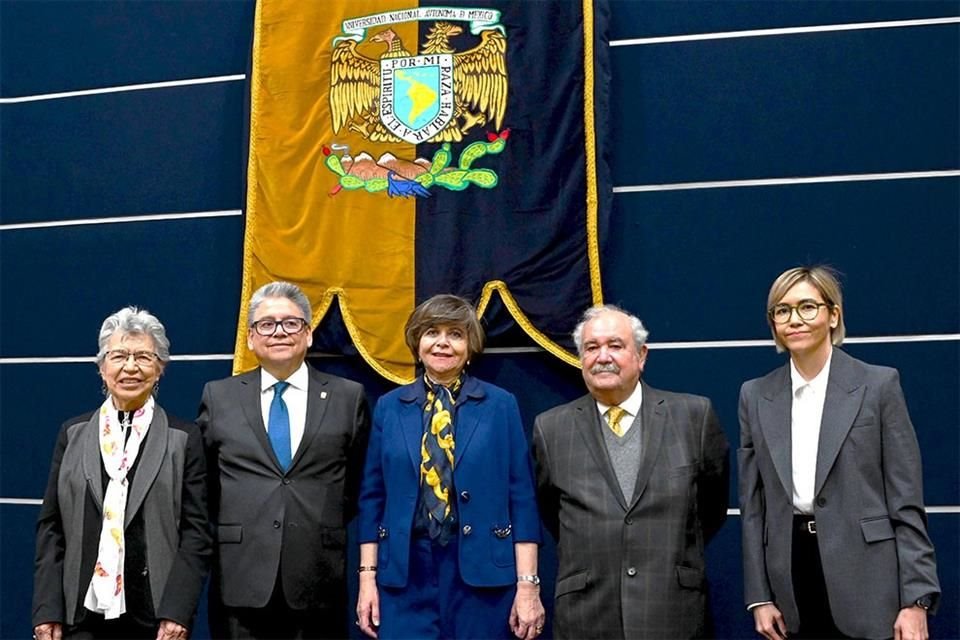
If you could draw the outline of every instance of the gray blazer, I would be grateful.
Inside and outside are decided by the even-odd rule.
[[[125,509],[125,527],[142,514],[146,567],[133,567],[128,555],[125,570],[147,574],[155,617],[191,626],[209,563],[211,542],[207,523],[205,462],[200,434],[195,425],[171,418],[156,404],[148,435],[138,455]],[[48,622],[73,625],[94,568],[83,564],[85,558],[96,559],[105,489],[99,443],[99,413],[65,422],[58,436],[45,496],[38,519],[32,619],[34,626]],[[84,517],[92,500],[97,518]]]
[[[215,529],[216,557],[213,590],[227,607],[266,607],[279,574],[287,604],[294,609],[314,608],[346,601],[345,561],[346,525],[354,513],[365,447],[369,432],[369,411],[363,387],[357,383],[323,373],[309,367],[307,412],[303,437],[286,473],[281,469],[268,438],[261,413],[260,370],[208,383],[204,389],[198,420],[207,450],[209,468],[211,516]]]
[[[559,564],[555,597],[554,631],[556,639],[621,638],[691,638],[707,634],[706,589],[704,546],[725,521],[728,499],[728,444],[709,400],[703,397],[659,391],[643,384],[641,463],[631,504],[626,504],[601,435],[603,427],[594,399],[588,395],[539,415],[535,421],[533,445],[542,518],[558,542]]]
[[[939,596],[933,545],[927,533],[919,449],[896,370],[864,363],[834,348],[825,399],[816,464],[814,513],[827,590],[835,625],[847,636],[862,638],[890,638],[898,611],[926,595]],[[739,408],[741,439],[738,457],[746,604],[772,600],[782,612],[789,631],[797,632],[799,622],[791,574],[792,525],[791,385],[789,363],[766,376],[746,382],[741,389]]]

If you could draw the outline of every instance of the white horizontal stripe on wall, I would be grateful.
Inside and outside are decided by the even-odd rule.
[[[61,357],[20,357],[0,358],[0,365],[9,364],[56,364],[95,363],[95,356],[65,356]],[[171,355],[170,360],[179,362],[212,361],[233,361],[233,354],[186,354],[184,355]],[[336,358],[345,357],[340,354],[312,353],[306,356],[311,359],[330,358]],[[530,348],[531,351],[543,351],[539,347]],[[487,349],[484,353],[491,353],[494,349]]]
[[[757,37],[873,29],[907,28],[960,23],[960,17],[935,18],[874,22],[776,28],[643,38],[614,40],[609,43],[611,47],[629,46],[752,37]],[[0,97],[0,104],[11,104],[71,98],[93,95],[168,88],[246,80],[246,73],[228,75],[134,84],[13,97]]]
[[[614,186],[613,193],[628,193],[689,190],[793,185],[802,184],[853,182],[947,178],[960,177],[960,170],[950,169],[951,170],[865,174],[852,174],[825,176],[732,180],[642,185]]]
[[[873,22],[776,28],[682,35],[614,40],[609,43],[611,47],[647,45],[696,41],[759,37],[831,32],[878,29],[920,27],[960,23],[960,17],[945,17],[941,18],[919,19]]]
[[[755,179],[618,186],[613,187],[614,194],[650,192],[770,186],[785,186],[801,184],[878,181],[897,180],[948,178],[960,178],[960,168],[951,170],[868,174],[855,174],[824,176]],[[211,211],[120,216],[4,224],[0,224],[0,231],[24,230],[74,226],[116,224],[223,217],[242,217],[242,210]]]
[[[960,514],[960,506],[927,506],[925,510],[927,514]],[[740,509],[736,508],[729,508],[726,515],[738,517],[740,516]]]
[[[773,347],[773,339],[761,340],[735,340],[697,341],[646,343],[650,349],[677,349]],[[844,344],[887,344],[931,342],[960,341],[960,334],[925,334],[921,335],[850,337],[844,339]],[[94,363],[94,356],[64,356],[62,357],[14,357],[0,358],[0,365]],[[233,354],[187,354],[171,356],[171,361],[228,361],[233,359]],[[485,349],[483,353],[502,355],[546,352],[537,345],[527,347],[506,347]],[[336,358],[345,357],[339,354],[311,353],[308,358]]]
[[[648,343],[649,349],[681,349],[714,348],[770,347],[775,346],[772,338],[762,340],[738,340],[671,342]],[[960,334],[924,334],[922,335],[883,336],[853,337],[844,337],[844,344],[877,344],[925,342],[960,341]]]
[[[187,86],[219,83],[241,81],[247,79],[245,74],[230,75],[145,83],[62,92],[15,97],[8,97],[0,98],[0,104],[10,104],[70,98],[94,95],[169,88]]]
[[[155,214],[78,219],[24,223],[17,223],[0,225],[0,231],[5,231],[72,226],[115,224],[138,222],[146,222],[223,217],[238,217],[242,215],[242,210],[222,210],[218,211],[190,212],[181,213]]]

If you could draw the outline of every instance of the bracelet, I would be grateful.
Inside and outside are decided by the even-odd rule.
[[[367,572],[374,572],[378,569],[376,565],[368,566],[361,566],[363,565],[359,566],[357,571],[358,573]]]

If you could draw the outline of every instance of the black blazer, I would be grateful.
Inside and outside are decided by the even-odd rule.
[[[198,420],[208,455],[211,519],[215,529],[216,557],[214,590],[226,606],[260,608],[267,605],[279,575],[287,604],[294,609],[314,608],[346,600],[345,562],[346,525],[355,512],[357,491],[369,429],[369,408],[362,385],[317,371],[309,367],[307,412],[303,438],[286,473],[281,469],[268,438],[261,412],[260,370],[208,383],[204,388]]]

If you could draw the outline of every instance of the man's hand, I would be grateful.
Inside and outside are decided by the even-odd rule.
[[[779,609],[773,604],[763,604],[752,609],[755,621],[755,630],[768,640],[782,640],[787,637],[786,626],[782,615]]]
[[[157,633],[156,640],[186,640],[188,633],[187,628],[173,621],[164,619],[160,621]]]
[[[38,625],[33,629],[34,637],[38,640],[61,640],[62,636],[62,624],[55,622],[51,622]]]
[[[896,619],[894,626],[894,640],[928,640],[927,611],[921,607],[917,606],[902,608]]]

